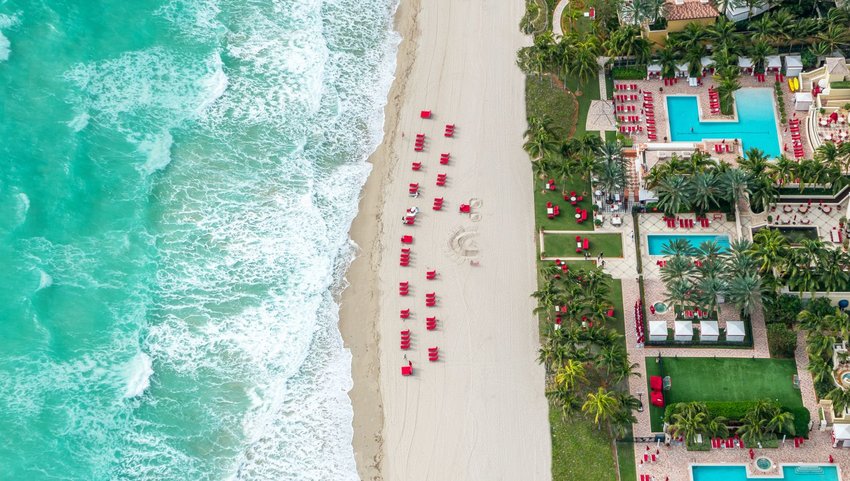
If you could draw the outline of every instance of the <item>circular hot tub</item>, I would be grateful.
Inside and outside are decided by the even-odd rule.
[[[769,471],[773,466],[773,462],[769,458],[763,457],[758,457],[755,462],[756,467],[761,471]]]
[[[656,313],[663,313],[667,311],[668,307],[666,303],[662,302],[657,302],[653,304]]]
[[[850,388],[850,370],[846,370],[838,374],[838,378],[841,384],[844,388]]]

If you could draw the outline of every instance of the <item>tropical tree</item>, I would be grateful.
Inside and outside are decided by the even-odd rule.
[[[607,391],[602,387],[598,387],[596,392],[588,393],[587,398],[581,409],[585,413],[593,418],[593,422],[600,428],[604,425],[609,425],[611,421],[616,414],[619,408],[619,404],[616,398],[611,391]]]
[[[760,294],[761,290],[761,279],[756,275],[750,275],[746,276],[737,276],[729,280],[728,287],[728,296],[730,301],[743,313],[750,317],[756,310],[759,305]]]
[[[666,215],[673,216],[682,210],[687,210],[690,206],[690,200],[692,197],[693,185],[690,179],[683,175],[672,175],[662,180],[656,187],[656,193],[658,197],[658,206]]]
[[[709,210],[712,206],[717,204],[720,192],[720,181],[712,171],[707,172],[700,172],[694,175],[692,181],[692,204],[696,209],[697,213],[703,214]]]
[[[779,269],[783,266],[788,249],[788,243],[786,238],[778,230],[770,229],[761,229],[754,235],[753,252],[760,265],[761,272],[772,272],[775,277],[779,277]]]
[[[748,54],[752,61],[757,72],[764,72],[766,59],[769,56],[775,53],[775,48],[762,39],[761,41],[755,41],[751,46],[748,52]]]
[[[586,371],[584,364],[574,359],[566,359],[564,363],[560,365],[555,375],[555,382],[558,386],[568,390],[572,390],[576,389],[577,385],[581,383],[587,382]]]
[[[737,204],[739,200],[750,193],[749,186],[750,176],[742,170],[738,169],[729,169],[721,175],[720,179],[721,193],[723,198],[729,201],[733,204]]]
[[[671,78],[675,77],[675,72],[676,66],[679,56],[679,52],[672,44],[668,44],[657,51],[658,61],[661,66],[661,73],[663,78]]]

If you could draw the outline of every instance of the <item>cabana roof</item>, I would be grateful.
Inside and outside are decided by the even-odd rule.
[[[785,64],[787,68],[798,68],[802,69],[803,67],[800,55],[786,55],[785,58]]]
[[[833,425],[833,434],[836,440],[840,440],[844,441],[846,440],[850,440],[850,424],[839,424],[837,423]]]
[[[649,332],[650,336],[662,336],[667,337],[667,325],[666,321],[649,321]]]
[[[715,65],[716,62],[710,56],[706,56],[701,58],[701,64],[705,67],[709,67]]]
[[[684,62],[677,64],[676,67],[677,70],[683,72],[687,72],[689,64],[687,62]]]
[[[661,72],[663,66],[659,63],[652,63],[647,66],[647,71],[650,72]]]
[[[676,336],[684,336],[693,335],[693,325],[692,321],[682,320],[678,320],[674,322],[674,332]]]
[[[738,58],[738,66],[741,68],[752,68],[753,64],[752,60],[748,57],[743,57],[743,56]]]
[[[730,336],[745,337],[744,322],[742,321],[727,321],[726,324],[727,337]]]
[[[719,334],[718,322],[715,320],[701,320],[700,323],[700,331],[702,336],[718,336]]]
[[[767,68],[777,68],[777,69],[781,67],[781,57],[777,55],[766,56],[766,64]]]

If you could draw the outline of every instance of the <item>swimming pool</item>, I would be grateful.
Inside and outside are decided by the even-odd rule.
[[[728,235],[698,234],[682,234],[678,235],[668,234],[647,234],[648,251],[650,255],[659,256],[664,255],[662,252],[665,246],[670,242],[674,240],[683,239],[687,240],[694,248],[698,248],[703,242],[716,241],[721,249],[721,251],[726,251],[730,245],[730,239]]]
[[[766,478],[762,476],[755,478],[748,478],[746,474],[746,467],[742,465],[692,465],[692,481],[750,481],[754,479],[763,479],[791,481],[839,481],[837,467],[833,465],[807,465],[795,466],[783,465],[782,470],[784,477],[774,477]]]
[[[735,92],[738,122],[722,121],[699,122],[697,97],[672,95],[666,98],[669,122],[671,141],[701,141],[705,139],[741,139],[744,150],[754,147],[759,148],[771,157],[777,157],[781,154],[774,110],[773,93],[771,89],[761,88],[744,88]]]

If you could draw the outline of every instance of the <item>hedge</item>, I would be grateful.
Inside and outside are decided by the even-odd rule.
[[[850,88],[850,81],[836,81],[830,83],[830,88],[845,89]]]
[[[622,67],[613,67],[611,75],[614,80],[644,80],[647,76],[647,67],[643,64],[638,66]]]
[[[757,401],[707,401],[702,403],[704,404],[712,416],[721,416],[734,423],[742,419]],[[791,412],[794,416],[794,422],[796,435],[808,438],[808,433],[810,418],[810,413],[804,406],[792,407],[781,406],[783,410]],[[673,413],[673,409],[678,403],[667,405],[665,409],[664,419],[669,423]]]

